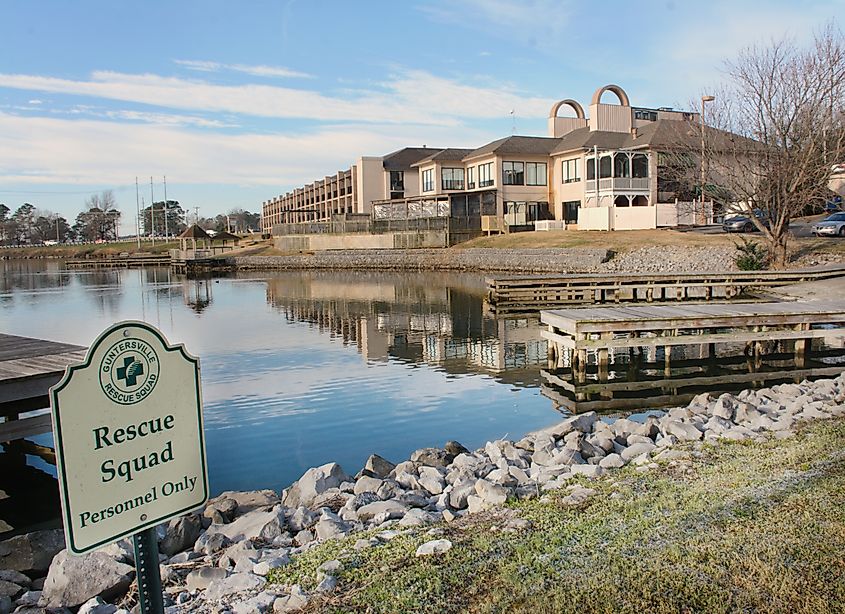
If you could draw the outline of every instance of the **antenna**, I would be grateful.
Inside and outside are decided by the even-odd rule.
[[[155,245],[155,228],[154,215],[155,205],[153,185],[153,178],[151,175],[150,179],[151,201],[151,224],[152,244]]]
[[[166,176],[163,177],[164,183],[164,230],[165,238],[169,238],[168,227],[168,205],[166,187]]]

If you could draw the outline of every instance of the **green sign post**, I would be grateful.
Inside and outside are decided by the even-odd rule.
[[[141,613],[161,613],[163,609],[155,525],[203,506],[208,498],[199,363],[182,345],[171,346],[159,330],[143,322],[127,321],[113,325],[101,334],[90,347],[84,363],[69,366],[62,380],[50,391],[58,474],[67,547],[71,554],[81,555],[131,535],[134,541]]]

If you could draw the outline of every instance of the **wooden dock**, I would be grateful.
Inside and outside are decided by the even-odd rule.
[[[0,444],[51,431],[52,426],[49,412],[21,418],[21,414],[49,407],[48,389],[60,380],[69,364],[81,362],[85,358],[86,347],[0,333],[0,416],[6,420],[0,423]]]
[[[542,392],[564,406],[564,398],[578,405],[579,410],[610,408],[628,409],[682,402],[707,389],[753,385],[760,386],[770,382],[837,375],[845,370],[845,353],[842,349],[813,347],[814,339],[845,346],[845,301],[808,301],[773,303],[716,303],[661,306],[612,306],[542,311],[540,320],[549,328],[540,334],[549,342],[548,369],[541,374],[546,383]]]
[[[764,288],[845,276],[845,264],[820,268],[779,271],[758,271],[711,273],[646,274],[592,274],[507,276],[487,279],[487,306],[495,315],[525,314],[576,304],[655,303],[694,301],[701,302],[733,299],[749,288]]]
[[[148,266],[167,266],[172,262],[169,254],[132,254],[123,256],[113,256],[102,258],[92,258],[69,260],[65,261],[66,268],[71,269],[126,268],[132,268]]]

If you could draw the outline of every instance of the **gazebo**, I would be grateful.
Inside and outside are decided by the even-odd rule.
[[[215,252],[218,248],[222,252],[235,249],[240,240],[238,236],[226,231],[222,231],[215,234],[211,239],[212,247]]]
[[[184,231],[178,236],[182,253],[185,254],[192,251],[195,255],[198,250],[208,249],[211,238],[203,229],[196,224],[193,224]],[[188,245],[189,240],[191,245],[190,249]]]

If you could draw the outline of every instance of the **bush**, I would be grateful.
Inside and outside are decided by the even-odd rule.
[[[768,268],[769,262],[769,255],[766,249],[760,243],[741,237],[742,243],[735,243],[738,253],[733,260],[739,269],[744,271],[761,270]]]

